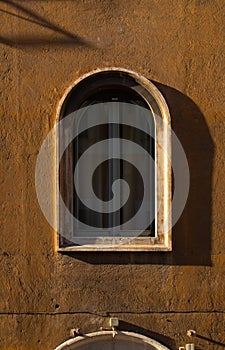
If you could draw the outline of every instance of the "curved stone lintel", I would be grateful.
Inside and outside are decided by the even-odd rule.
[[[134,344],[135,342],[138,346],[138,349],[149,350],[169,350],[169,349],[155,340],[140,334],[132,332],[124,331],[117,331],[115,336],[115,331],[102,331],[91,333],[85,334],[68,340],[64,342],[55,348],[55,350],[70,350],[83,349],[83,347],[89,344],[95,346],[93,345],[97,345],[96,350],[100,344],[104,342],[110,346],[113,342],[118,341],[118,350],[120,349],[120,343],[126,343],[129,348],[129,344]]]

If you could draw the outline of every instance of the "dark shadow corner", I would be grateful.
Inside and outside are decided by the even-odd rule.
[[[171,338],[155,332],[150,331],[146,329],[130,323],[120,320],[119,325],[119,330],[123,331],[127,331],[141,334],[152,339],[157,341],[163,345],[170,348],[174,348],[175,344],[174,340]]]
[[[190,173],[190,187],[188,199],[182,215],[177,223],[173,228],[173,251],[172,256],[173,264],[183,265],[211,265],[211,248],[212,204],[212,183],[213,162],[214,148],[212,139],[204,117],[197,105],[188,97],[173,88],[154,82],[154,83],[164,97],[170,110],[172,126],[173,130],[183,146],[188,161]]]

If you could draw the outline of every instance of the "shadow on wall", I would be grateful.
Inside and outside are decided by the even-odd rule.
[[[191,99],[174,89],[156,82],[153,82],[162,94],[167,102],[170,111],[172,122],[172,127],[183,147],[188,160],[190,172],[190,188],[188,200],[182,215],[179,220],[173,228],[173,248],[172,252],[102,252],[83,252],[63,253],[92,264],[153,264],[176,265],[211,265],[211,246],[212,188],[211,182],[213,167],[213,143],[206,123],[204,117],[199,109]]]
[[[0,36],[0,43],[4,44],[11,47],[20,48],[31,46],[33,48],[46,45],[51,46],[84,46],[89,47],[93,46],[90,42],[64,29],[58,25],[53,24],[48,20],[23,5],[11,0],[0,0],[0,4],[7,4],[7,9],[0,8],[0,12],[5,14],[13,18],[16,18],[21,21],[17,23],[19,27],[24,21],[36,26],[36,34],[28,35],[15,35],[7,37]],[[57,36],[57,37],[45,36],[39,36],[37,30],[37,26],[45,28],[54,32]],[[58,37],[58,35],[62,36]]]
[[[130,323],[120,320],[119,323],[119,329],[125,331],[133,332],[141,334],[152,339],[154,339],[161,343],[162,345],[171,347],[171,348],[175,346],[175,343],[173,339],[167,336],[154,332],[150,331],[146,329]]]
[[[124,321],[120,320],[119,325],[119,329],[125,331],[135,332],[156,340],[165,346],[171,348],[175,348],[176,344],[174,340],[171,338],[167,336],[162,335],[162,334],[150,331],[146,329]],[[196,334],[192,336],[192,340],[194,341],[193,337],[204,341],[203,343],[202,341],[202,346],[210,346],[210,344],[212,344],[225,348],[225,344],[216,340],[206,337],[196,333]],[[196,349],[204,349],[201,347],[197,346]],[[171,322],[169,318],[168,317],[167,322]],[[190,340],[190,338],[187,337],[187,340]]]
[[[205,265],[211,265],[211,259],[210,255],[211,251],[212,205],[212,185],[213,159],[213,142],[203,115],[194,102],[189,98],[173,88],[154,82],[157,87],[164,97],[170,110],[173,129],[180,141],[185,151],[188,161],[190,172],[190,188],[188,200],[184,211],[181,217],[173,229],[173,247],[172,260],[174,264]]]

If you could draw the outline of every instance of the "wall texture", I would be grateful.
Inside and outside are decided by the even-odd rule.
[[[78,327],[84,332],[91,332],[107,326],[108,317],[113,315],[119,317],[121,330],[134,330],[151,337],[173,349],[192,341],[185,335],[188,329],[195,329],[201,335],[214,341],[210,342],[197,338],[193,340],[199,349],[220,349],[225,347],[224,294],[225,287],[224,180],[224,96],[223,92],[224,50],[224,3],[220,0],[126,0],[122,1],[98,0],[39,0],[2,0],[0,4],[1,28],[0,40],[1,60],[0,80],[1,114],[1,228],[0,349],[51,349],[68,338],[70,329]],[[43,216],[37,201],[34,179],[36,158],[43,140],[55,122],[57,105],[66,88],[76,79],[92,69],[112,66],[124,67],[141,73],[154,82],[167,101],[171,114],[173,127],[186,152],[191,172],[191,187],[188,201],[182,216],[173,230],[173,253],[87,253],[59,254],[54,251],[55,234]]]

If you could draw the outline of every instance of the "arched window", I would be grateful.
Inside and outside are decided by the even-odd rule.
[[[132,72],[121,69],[106,69],[93,72],[83,77],[70,89],[59,108],[60,125],[57,136],[57,147],[59,167],[58,176],[59,194],[58,210],[59,232],[59,250],[167,250],[171,249],[170,231],[166,229],[170,215],[171,172],[167,157],[170,153],[169,114],[164,100],[154,85],[144,78]]]

